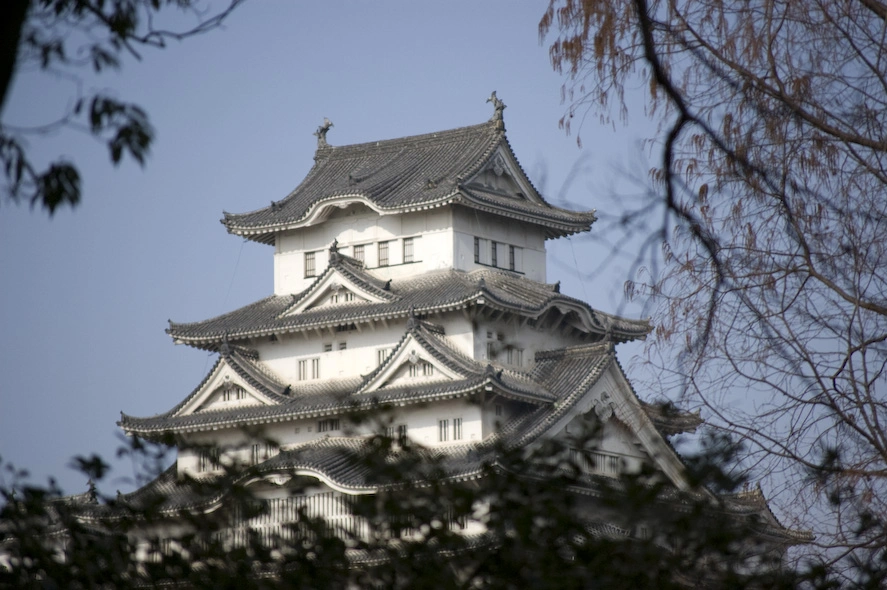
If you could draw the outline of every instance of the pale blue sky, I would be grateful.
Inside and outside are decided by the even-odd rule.
[[[316,143],[312,133],[326,116],[336,124],[327,138],[333,146],[435,131],[482,122],[493,112],[485,100],[494,88],[507,105],[505,119],[511,146],[532,178],[556,205],[561,187],[575,161],[585,157],[586,170],[565,195],[577,208],[606,210],[624,168],[643,170],[637,146],[645,127],[600,126],[594,116],[583,126],[583,149],[556,124],[566,108],[561,101],[562,77],[554,73],[535,29],[546,5],[542,2],[295,2],[255,0],[239,8],[222,29],[160,51],[144,51],[141,63],[128,58],[124,70],[86,83],[146,107],[158,134],[146,169],[130,163],[112,169],[104,147],[74,133],[32,140],[33,155],[41,159],[65,154],[79,164],[84,182],[84,201],[76,210],[62,210],[49,220],[44,212],[0,202],[0,457],[30,470],[38,482],[54,474],[68,493],[84,491],[85,479],[66,467],[73,455],[95,452],[113,457],[120,410],[138,417],[166,411],[190,392],[212,363],[206,353],[173,344],[164,331],[167,320],[202,320],[264,297],[272,291],[272,249],[227,234],[218,221],[223,211],[245,212],[282,198],[299,183],[310,167]],[[620,309],[628,265],[615,265],[608,275],[578,279],[610,254],[607,248],[586,238],[549,242],[549,281],[563,280],[565,291],[602,309],[640,316],[638,307]],[[3,121],[18,124],[47,122],[70,98],[67,83],[27,73],[16,79]],[[118,464],[114,478],[131,475],[125,464]],[[128,488],[112,478],[110,487]],[[625,363],[632,351],[620,352]]]

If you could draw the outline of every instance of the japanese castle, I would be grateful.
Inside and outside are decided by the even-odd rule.
[[[197,322],[170,322],[167,331],[175,342],[219,354],[216,362],[199,384],[174,407],[151,417],[122,416],[119,425],[128,434],[150,439],[170,432],[185,442],[174,464],[152,483],[119,499],[133,506],[164,492],[164,508],[172,516],[184,507],[207,512],[226,500],[218,494],[204,498],[175,492],[175,482],[184,477],[211,478],[232,464],[247,465],[256,494],[272,503],[265,523],[280,524],[292,518],[294,502],[337,521],[353,518],[340,508],[344,496],[374,493],[379,488],[367,470],[344,459],[376,433],[372,422],[351,426],[348,416],[382,406],[392,408],[387,433],[448,456],[447,475],[455,480],[477,477],[495,449],[527,447],[591,422],[599,426],[599,443],[586,467],[594,476],[609,477],[650,465],[676,490],[688,490],[682,461],[667,439],[673,434],[695,430],[702,421],[697,413],[666,412],[639,399],[617,360],[616,344],[644,338],[651,328],[647,321],[617,317],[563,293],[547,278],[545,241],[591,230],[595,213],[554,208],[541,196],[520,165],[506,138],[502,103],[493,94],[493,118],[481,124],[415,136],[342,146],[328,144],[329,120],[317,130],[315,165],[288,196],[250,213],[224,214],[222,222],[228,232],[274,248],[274,294],[221,316]],[[777,537],[792,536],[771,514],[759,490],[735,494],[730,505],[739,513],[761,515],[761,526]],[[290,487],[294,477],[315,479],[316,485],[297,497]]]

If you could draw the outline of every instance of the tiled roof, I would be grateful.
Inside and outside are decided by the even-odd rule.
[[[575,212],[551,206],[536,193],[522,198],[466,189],[463,185],[487,163],[500,147],[514,157],[500,121],[492,121],[482,124],[410,137],[343,146],[320,145],[315,156],[315,164],[301,184],[283,199],[259,210],[242,214],[225,213],[222,222],[230,232],[264,243],[273,243],[274,233],[303,225],[310,218],[316,204],[353,199],[362,200],[379,211],[394,213],[451,204],[483,209],[544,226],[551,237],[588,230],[594,219],[594,212]],[[518,170],[523,182],[532,187],[523,170]]]
[[[314,284],[300,294],[290,295],[273,295],[229,313],[200,322],[186,323],[170,323],[167,332],[177,341],[201,348],[216,349],[226,337],[232,341],[239,339],[395,318],[406,318],[412,313],[419,314],[463,308],[472,305],[481,305],[535,319],[555,306],[565,313],[574,312],[585,325],[588,332],[622,342],[645,337],[651,328],[646,320],[630,320],[595,310],[580,300],[560,294],[554,286],[533,281],[505,271],[486,269],[469,272],[454,270],[433,271],[416,277],[392,281],[386,289],[378,285],[379,281],[360,267],[360,263],[346,256],[337,256]],[[329,305],[308,309],[297,314],[287,313],[310,291],[333,270],[346,273],[350,280],[370,292],[381,291],[387,301]]]
[[[330,380],[304,385],[300,383],[288,389],[288,395],[278,397],[274,405],[247,406],[177,415],[178,411],[196,394],[200,386],[184,401],[168,412],[150,417],[140,418],[121,414],[120,426],[129,433],[148,435],[166,432],[211,429],[222,427],[245,427],[261,425],[279,421],[332,415],[386,405],[400,405],[420,403],[475,394],[490,386],[492,391],[509,398],[533,404],[551,404],[557,397],[527,375],[504,369],[496,371],[490,366],[461,355],[446,342],[438,329],[429,323],[413,319],[408,324],[407,331],[397,348],[402,346],[408,336],[413,336],[428,354],[460,374],[463,378],[451,381],[437,381],[418,385],[402,385],[388,386],[366,392],[362,389],[386,366],[385,362],[370,374],[360,378]],[[396,357],[398,348],[394,350],[387,362]]]

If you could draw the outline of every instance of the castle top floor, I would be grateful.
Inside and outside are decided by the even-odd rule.
[[[535,280],[545,281],[544,240],[589,230],[594,218],[594,211],[576,212],[554,207],[545,201],[521,168],[506,138],[500,102],[495,102],[496,114],[487,123],[435,133],[346,146],[330,146],[325,139],[331,123],[318,128],[318,145],[314,165],[304,180],[286,197],[264,208],[245,214],[226,214],[222,221],[229,232],[276,247],[275,292],[295,292],[309,283],[313,273],[323,268],[326,249],[336,239],[345,253],[361,260],[382,279],[442,268],[472,269],[484,265],[522,273]]]

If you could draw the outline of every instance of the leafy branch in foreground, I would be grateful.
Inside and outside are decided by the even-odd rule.
[[[21,475],[7,465],[0,516],[0,586],[125,588],[150,586],[275,588],[376,587],[484,588],[581,588],[595,587],[684,588],[689,586],[747,588],[832,588],[832,575],[822,564],[799,572],[779,567],[780,547],[761,534],[761,523],[752,517],[736,518],[707,489],[731,490],[743,480],[726,474],[724,461],[734,459],[735,447],[718,437],[687,461],[695,489],[678,493],[645,470],[616,479],[589,475],[582,462],[595,460],[590,436],[548,441],[529,452],[504,450],[475,477],[457,481],[448,476],[453,458],[400,439],[377,435],[340,458],[369,473],[378,493],[320,496],[333,507],[318,515],[307,499],[322,486],[318,480],[280,469],[295,451],[283,451],[264,465],[227,465],[222,475],[210,478],[176,477],[173,469],[161,474],[163,493],[104,497],[94,486],[84,495],[62,497],[56,487],[41,488],[25,485]],[[124,451],[145,464],[156,464],[166,450],[137,440]],[[107,466],[97,457],[77,461],[84,472],[99,479],[107,477]],[[884,580],[884,564],[859,563],[859,579]],[[169,510],[172,499],[190,498],[190,508]],[[268,491],[282,486],[287,495],[272,500]],[[199,499],[216,498],[210,511]]]
[[[154,130],[145,111],[137,105],[110,96],[105,92],[83,92],[84,74],[90,70],[95,74],[121,69],[125,57],[140,59],[142,48],[164,49],[169,41],[180,41],[218,28],[243,0],[231,0],[220,10],[198,0],[126,0],[111,2],[99,0],[13,0],[0,5],[0,133],[0,160],[5,178],[2,190],[11,202],[24,202],[45,208],[51,216],[60,206],[77,206],[82,196],[81,176],[75,164],[67,159],[60,159],[43,168],[29,157],[27,138],[70,129],[86,133],[107,146],[111,162],[117,166],[126,156],[143,166],[154,137]],[[35,69],[71,83],[71,97],[68,104],[55,120],[35,127],[18,127],[2,118],[14,74]],[[174,10],[195,18],[195,25],[185,30],[175,31],[158,27],[154,22]]]

